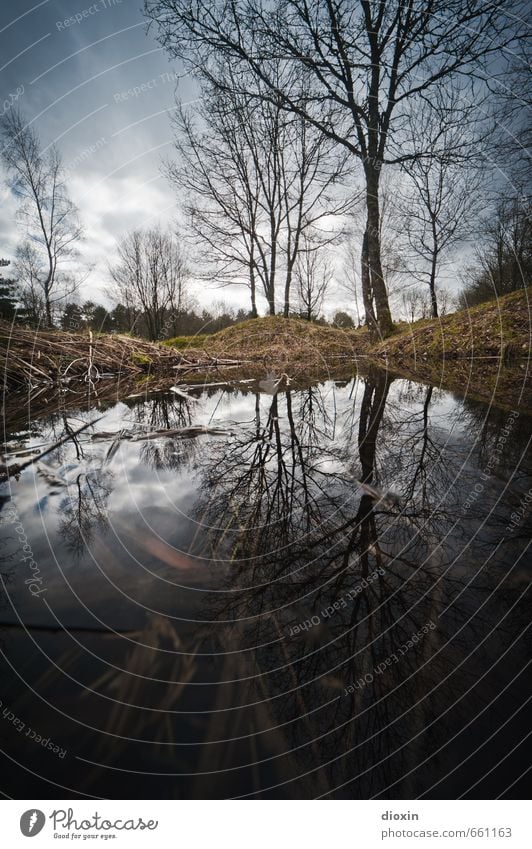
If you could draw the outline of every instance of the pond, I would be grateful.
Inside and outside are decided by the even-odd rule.
[[[20,461],[91,420],[94,425],[0,487],[2,548],[0,740],[6,792],[16,798],[487,798],[524,796],[530,688],[529,584],[532,487],[531,420],[524,412],[502,409],[373,369],[301,388],[272,378],[168,390],[51,411],[32,420],[16,410],[5,438],[8,458]]]

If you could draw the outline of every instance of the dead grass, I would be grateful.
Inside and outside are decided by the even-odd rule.
[[[389,361],[391,365],[406,366],[416,369],[427,363],[454,360],[501,359],[508,362],[529,356],[532,327],[532,288],[528,288],[466,310],[454,313],[441,319],[419,322],[373,347],[371,351],[372,355]]]
[[[280,370],[290,367],[313,366],[321,364],[329,366],[334,362],[348,358],[352,359],[357,355],[367,350],[369,338],[366,330],[344,330],[301,320],[276,316],[247,320],[215,334],[206,340],[204,350],[212,356],[226,357],[264,363]]]
[[[104,376],[123,377],[170,370],[182,358],[176,351],[147,341],[124,335],[93,334],[88,331],[79,334],[53,330],[37,331],[0,321],[0,370],[4,385],[12,387],[21,387],[82,381],[93,384]]]
[[[178,337],[163,344],[153,343],[123,335],[95,335],[54,331],[37,332],[0,323],[0,365],[6,386],[39,392],[59,386],[98,386],[98,378],[106,376],[126,381],[143,378],[199,380],[216,373],[216,379],[260,378],[269,372],[286,373],[298,383],[352,370],[356,361],[385,364],[389,369],[451,388],[465,386],[483,396],[495,390],[501,397],[512,393],[510,384],[521,376],[530,352],[532,289],[524,289],[489,303],[433,321],[423,321],[401,328],[387,340],[372,346],[367,330],[345,330],[280,316],[251,319],[209,336]]]

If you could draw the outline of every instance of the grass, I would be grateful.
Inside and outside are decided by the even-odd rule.
[[[144,353],[133,351],[131,357],[132,362],[138,365],[143,366],[150,366],[153,362],[153,358]]]
[[[417,322],[373,347],[371,354],[397,364],[407,363],[411,366],[430,361],[500,358],[506,361],[527,357],[530,351],[532,296],[532,288],[517,291],[492,301],[436,319]]]
[[[343,330],[297,319],[286,319],[280,316],[251,319],[205,337],[178,337],[180,349],[187,348],[187,356],[205,353],[214,357],[243,360],[239,376],[246,377],[267,371],[285,372],[298,381],[324,378],[327,373],[352,368],[357,357],[363,358],[360,363],[379,363],[404,376],[438,385],[504,406],[518,405],[530,407],[522,387],[527,378],[527,359],[530,351],[532,289],[525,289],[437,320],[425,319],[411,324],[404,322],[397,325],[394,334],[379,343],[373,344],[366,329]]]
[[[362,354],[400,364],[415,365],[419,362],[493,357],[508,360],[527,356],[530,348],[532,288],[515,292],[492,301],[435,320],[424,319],[411,324],[404,322],[398,323],[393,334],[385,340],[373,344],[366,329],[340,329],[298,319],[272,316],[246,320],[216,333],[176,337],[164,341],[164,345],[180,350],[203,351],[212,356],[244,359],[248,361],[268,363],[278,368],[305,362],[329,364],[334,361]]]
[[[532,408],[532,392],[529,375],[532,322],[532,289],[528,288],[450,315],[438,320],[420,321],[373,347],[369,355],[399,374],[436,385],[507,408],[518,407],[529,412]]]
[[[335,360],[354,356],[366,349],[369,337],[366,330],[346,330],[322,325],[298,319],[275,316],[268,316],[263,318],[250,319],[225,329],[209,337],[206,342],[204,348],[207,353],[214,356],[260,361],[274,365],[280,368],[286,365],[301,364],[329,363]]]
[[[530,353],[532,287],[442,318],[398,325],[393,335],[374,345],[366,329],[341,329],[293,318],[270,316],[248,320],[215,333],[173,337],[161,343],[153,343],[123,335],[95,335],[91,345],[88,333],[36,332],[0,323],[0,366],[6,385],[17,386],[52,384],[65,377],[85,380],[98,374],[129,375],[156,374],[171,380],[174,368],[184,360],[198,364],[202,361],[208,372],[214,365],[221,371],[223,366],[208,359],[241,361],[239,377],[263,376],[267,372],[286,373],[298,381],[319,379],[328,374],[352,370],[357,359],[384,364],[396,372],[459,390],[464,387],[481,395],[495,391],[502,397],[511,391],[511,383],[527,373],[526,360]],[[203,373],[198,367],[187,370],[187,378],[200,378]],[[235,366],[229,365],[231,375],[236,377]]]
[[[191,336],[180,335],[168,339],[162,340],[162,344],[165,346],[174,348],[180,350],[194,348],[202,348],[211,337],[211,334],[198,334]]]

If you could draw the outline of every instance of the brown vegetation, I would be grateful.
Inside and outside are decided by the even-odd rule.
[[[372,348],[372,354],[395,365],[407,365],[411,368],[421,367],[424,363],[445,360],[477,360],[489,358],[493,360],[501,359],[505,362],[530,356],[530,336],[532,328],[532,288],[520,290],[472,308],[453,313],[440,319],[418,322],[399,333]]]
[[[15,389],[32,389],[31,396],[62,385],[74,393],[86,385],[100,393],[106,384],[112,384],[116,395],[118,378],[123,388],[119,393],[131,392],[132,381],[148,376],[160,386],[168,386],[175,378],[195,382],[215,370],[221,378],[262,377],[269,373],[286,374],[295,381],[322,379],[324,375],[352,369],[356,362],[380,362],[394,371],[452,389],[465,390],[480,397],[513,403],[513,387],[521,385],[530,351],[530,292],[529,288],[441,319],[417,322],[377,345],[372,345],[367,330],[344,330],[301,320],[273,316],[245,321],[210,336],[181,338],[178,350],[167,343],[163,345],[120,335],[98,335],[53,331],[37,332],[0,323],[0,361],[5,385]]]
[[[175,351],[150,342],[122,335],[97,335],[89,331],[82,333],[70,333],[59,331],[36,331],[2,322],[0,326],[0,365],[4,386],[30,386],[77,380],[93,383],[104,377],[112,376],[141,374],[150,371],[168,370],[182,358]]]

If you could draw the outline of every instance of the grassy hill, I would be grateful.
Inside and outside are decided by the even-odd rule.
[[[262,375],[265,369],[291,373],[289,375],[309,378],[342,364],[347,364],[350,369],[356,356],[366,352],[369,345],[369,336],[366,330],[344,330],[298,319],[269,316],[244,321],[209,336],[181,337],[166,340],[164,344],[178,349],[186,358],[195,359],[206,355],[224,360],[240,360],[250,374],[258,369]]]
[[[458,312],[438,320],[419,322],[372,347],[369,356],[397,373],[449,389],[464,395],[510,409],[517,407],[532,413],[532,393],[530,359],[532,324],[532,289],[528,288],[464,311]]]
[[[280,369],[283,365],[328,363],[358,355],[367,355],[381,360],[389,359],[389,365],[407,363],[411,366],[423,361],[466,360],[473,358],[489,358],[507,361],[528,356],[532,332],[532,287],[436,320],[424,320],[409,324],[403,323],[397,327],[397,332],[382,342],[372,343],[366,329],[346,330],[320,325],[302,320],[275,316],[252,319],[232,326],[214,334],[194,337],[179,337],[165,341],[165,345],[188,351],[204,351],[210,355],[259,362],[270,362]]]
[[[393,336],[373,344],[366,329],[344,330],[301,320],[276,316],[253,319],[232,326],[216,334],[170,339],[161,344],[119,335],[44,331],[38,332],[0,322],[0,368],[5,386],[54,385],[58,379],[94,381],[102,375],[123,377],[149,374],[172,380],[176,368],[199,379],[202,373],[199,363],[209,369],[223,367],[223,361],[240,361],[242,376],[257,376],[272,371],[303,380],[321,379],[327,372],[352,371],[354,363],[380,363],[393,371],[461,391],[475,392],[482,398],[511,399],[514,385],[520,386],[528,374],[531,334],[532,289],[529,288],[438,320],[427,320],[399,327]]]
[[[532,330],[532,287],[447,316],[441,319],[417,322],[371,348],[371,353],[380,358],[387,358],[395,364],[407,363],[413,365],[427,361],[456,360],[483,358],[501,359],[506,362],[529,356]]]
[[[205,339],[202,347],[208,353],[214,356],[273,362],[278,368],[291,364],[317,364],[321,362],[329,364],[335,360],[349,358],[366,350],[368,346],[369,338],[366,330],[345,330],[296,319],[277,316],[270,316],[262,318],[252,319],[227,328]]]
[[[356,358],[360,367],[378,363],[399,374],[443,387],[503,406],[517,405],[530,409],[532,402],[528,363],[532,330],[532,289],[530,288],[437,320],[424,320],[399,326],[392,336],[378,343],[372,343],[366,330],[342,330],[293,319],[278,317],[257,318],[235,325],[213,335],[199,338],[179,338],[179,349],[189,358],[202,354],[244,361],[243,373],[252,374],[263,369],[286,373],[295,378],[308,379],[344,368],[351,369]]]

